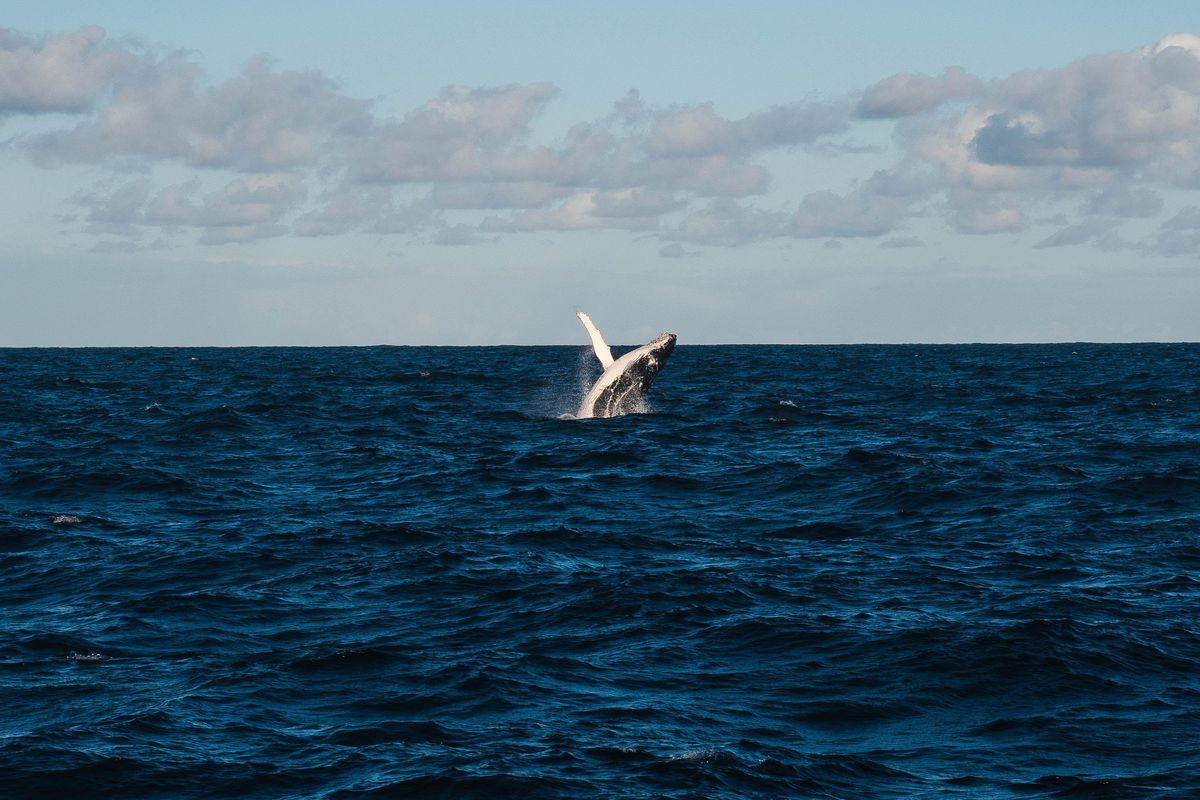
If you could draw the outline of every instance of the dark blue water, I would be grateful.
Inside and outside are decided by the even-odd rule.
[[[579,400],[585,348],[129,349],[0,351],[0,793],[5,797],[472,797],[1169,798],[1200,796],[1200,345],[692,347],[683,344],[651,390],[652,414],[583,422],[556,418]]]

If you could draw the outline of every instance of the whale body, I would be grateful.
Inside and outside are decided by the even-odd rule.
[[[604,370],[582,401],[576,418],[611,417],[638,410],[643,397],[673,351],[676,343],[676,334],[663,333],[650,342],[616,359],[612,356],[610,348],[586,313],[577,311],[577,316],[587,331],[594,351]]]

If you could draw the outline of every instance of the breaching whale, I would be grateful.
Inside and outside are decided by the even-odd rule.
[[[577,311],[577,316],[587,331],[594,351],[604,370],[582,401],[576,418],[609,417],[634,411],[671,354],[676,344],[676,335],[664,332],[650,342],[614,360],[611,350],[588,315]]]

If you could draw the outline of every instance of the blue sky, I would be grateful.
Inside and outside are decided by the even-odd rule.
[[[749,3],[740,7],[664,4],[448,3],[426,8],[362,2],[345,8],[233,3],[22,6],[0,18],[0,345],[474,344],[583,342],[572,311],[586,308],[612,341],[633,343],[670,328],[687,342],[1200,340],[1200,37],[1200,12],[1195,3],[1011,3],[991,11],[959,3]]]

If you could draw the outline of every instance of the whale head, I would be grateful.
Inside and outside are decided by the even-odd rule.
[[[676,335],[664,332],[644,346],[645,352],[630,368],[641,372],[642,388],[643,393],[647,390],[653,380],[661,370],[674,350],[676,342]]]

